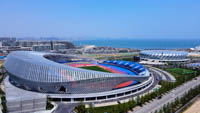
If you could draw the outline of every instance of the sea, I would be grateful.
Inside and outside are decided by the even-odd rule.
[[[124,48],[141,49],[139,50],[148,49],[181,49],[194,48],[196,46],[200,45],[200,39],[124,39],[126,40],[120,39],[107,39],[109,40],[102,39],[99,39],[95,40],[82,40],[72,41],[76,46],[85,45],[91,45],[102,46],[106,46],[118,48]]]

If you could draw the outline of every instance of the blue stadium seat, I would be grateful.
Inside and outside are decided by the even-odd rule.
[[[145,69],[142,65],[132,62],[128,61],[124,61],[120,60],[119,61],[115,60],[110,60],[112,61],[104,61],[104,63],[109,63],[113,65],[119,66],[119,67],[123,66],[129,69],[138,74],[144,72],[145,70]]]

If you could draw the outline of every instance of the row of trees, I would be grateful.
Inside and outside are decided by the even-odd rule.
[[[6,113],[7,109],[6,108],[6,102],[5,93],[0,87],[0,95],[2,107],[3,107],[2,112],[5,113]],[[0,68],[0,83],[1,85],[6,76],[7,75],[4,67],[2,65]]]
[[[90,108],[85,108],[85,105],[82,103],[80,103],[76,108],[75,106],[75,111],[78,113],[107,113],[105,112],[110,113],[125,113],[129,111],[130,110],[132,111],[134,107],[138,106],[142,106],[146,103],[154,99],[160,95],[164,94],[162,93],[167,91],[171,88],[166,88],[168,87],[170,83],[166,82],[163,81],[164,85],[165,88],[160,88],[159,90],[152,92],[148,93],[145,95],[139,96],[134,100],[135,99],[131,99],[126,103],[120,103],[117,105],[101,107],[94,108],[91,104],[89,107]]]
[[[130,100],[126,103],[120,103],[117,105],[110,106],[108,107],[101,107],[95,108],[90,104],[89,108],[85,108],[85,105],[82,103],[80,103],[76,108],[75,106],[75,111],[78,113],[124,113],[128,112],[128,111],[133,109],[137,104],[137,102],[133,100]]]
[[[196,87],[191,89],[180,98],[176,98],[175,101],[174,101],[170,103],[167,103],[169,104],[163,106],[162,109],[154,111],[156,112],[154,113],[174,113],[186,104],[192,99],[196,96],[200,94],[200,85],[196,86]]]

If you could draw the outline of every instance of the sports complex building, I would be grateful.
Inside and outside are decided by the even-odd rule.
[[[118,99],[129,97],[140,93],[153,85],[154,78],[146,68],[139,64],[134,62],[124,61],[111,60],[107,61],[98,61],[87,58],[83,58],[78,56],[58,54],[56,53],[45,53],[29,51],[16,51],[9,54],[4,64],[4,66],[9,76],[7,80],[6,91],[6,95],[7,107],[9,112],[15,111],[37,109],[32,106],[36,106],[40,109],[45,109],[46,104],[46,100],[43,95],[49,98],[53,101],[72,102],[91,102],[112,101]],[[107,72],[96,71],[83,68],[93,67],[102,69]],[[36,99],[40,97],[36,95],[42,95],[43,101]],[[33,100],[27,102],[27,99],[32,98]],[[16,97],[20,97],[17,101]]]
[[[16,87],[30,91],[38,92],[48,94],[53,98],[57,98],[62,99],[68,101],[93,101],[111,98],[115,98],[131,94],[143,89],[149,86],[152,82],[152,78],[148,70],[141,65],[133,62],[123,61],[102,61],[100,62],[92,60],[86,58],[82,58],[75,56],[47,53],[32,52],[24,51],[16,51],[18,52],[13,52],[8,55],[4,66],[9,75],[9,82]],[[84,66],[94,66],[94,65],[102,68],[109,71],[110,73],[106,72],[102,72],[89,70],[78,68]]]
[[[197,63],[190,63],[186,65],[188,68],[196,69],[200,69],[200,62],[195,62]]]
[[[145,51],[141,51],[139,54],[141,61],[142,64],[163,64],[167,62],[173,63],[182,62],[186,62],[190,59],[187,58],[188,54],[187,52],[181,51],[165,50],[143,50]]]

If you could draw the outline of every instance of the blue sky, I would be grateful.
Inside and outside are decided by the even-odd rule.
[[[0,0],[0,36],[30,37],[49,37],[53,36],[57,37],[74,38],[79,37],[92,39],[99,38],[115,38],[113,39],[122,38],[129,38],[133,39],[138,38],[185,38],[200,38],[200,0]]]

